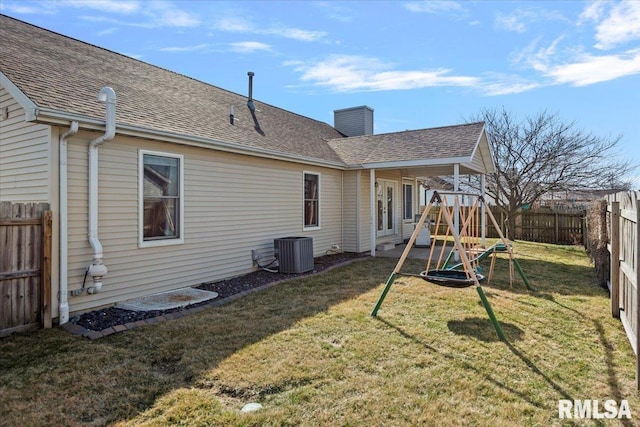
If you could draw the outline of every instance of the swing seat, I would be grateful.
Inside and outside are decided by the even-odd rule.
[[[437,285],[458,288],[463,288],[471,286],[475,284],[472,278],[467,276],[464,271],[456,270],[430,270],[421,272],[420,275],[425,281],[428,281]],[[483,275],[476,273],[476,276],[479,282],[486,280]]]

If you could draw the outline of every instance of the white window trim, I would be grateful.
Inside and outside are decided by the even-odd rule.
[[[322,195],[321,175],[319,172],[303,171],[302,178],[302,215],[303,231],[320,230],[322,224],[321,220],[322,216],[321,215],[322,206],[321,193]],[[314,175],[318,177],[318,225],[314,226],[304,226],[304,211],[305,207],[304,203],[305,199],[305,174]]]
[[[138,176],[139,180],[138,195],[138,248],[144,248],[177,245],[184,244],[184,224],[185,220],[184,211],[184,156],[179,154],[140,149],[138,152]],[[179,161],[179,189],[180,193],[179,204],[179,238],[174,238],[145,241],[143,233],[144,227],[144,164],[143,162],[145,154],[164,157],[177,158]]]
[[[402,183],[402,220],[405,222],[413,222],[415,214],[416,209],[415,208],[415,193],[416,193],[415,189],[416,187],[414,181],[409,181],[405,179]],[[410,218],[404,218],[405,210],[405,185],[410,185],[412,188],[412,208],[413,212]]]

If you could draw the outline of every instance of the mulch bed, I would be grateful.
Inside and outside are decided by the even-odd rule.
[[[322,256],[314,259],[314,270],[305,273],[293,274],[282,274],[259,270],[246,275],[216,282],[205,282],[195,288],[217,292],[218,296],[215,301],[228,298],[243,292],[248,292],[254,289],[266,286],[271,283],[287,279],[301,277],[317,273],[337,265],[359,258],[367,257],[368,253],[341,253]],[[209,301],[178,308],[166,310],[140,311],[132,311],[111,307],[84,313],[73,318],[69,321],[90,331],[101,331],[115,326],[128,324],[138,321],[158,317],[163,315],[185,310],[210,303]]]

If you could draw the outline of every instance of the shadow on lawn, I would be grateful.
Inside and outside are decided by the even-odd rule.
[[[499,341],[499,338],[489,318],[472,317],[462,320],[451,320],[446,323],[450,331],[458,335],[462,335],[472,337],[485,342],[490,342]],[[500,322],[500,325],[505,335],[510,342],[520,340],[525,331],[510,323]]]
[[[139,410],[119,415],[128,419],[153,406],[158,398],[179,387],[210,387],[206,375],[223,361],[242,349],[259,342],[270,336],[289,329],[301,320],[329,310],[333,306],[355,298],[379,286],[384,276],[374,274],[380,261],[368,259],[351,263],[348,267],[340,266],[327,273],[292,280],[241,298],[230,304],[203,311],[195,315],[157,325],[153,334],[145,334],[145,328],[139,328],[126,333],[102,338],[98,343],[122,350],[130,350],[132,356],[144,359],[145,368],[150,369],[149,381],[158,378],[152,386],[158,390],[135,403]],[[123,407],[115,408],[105,408],[106,412],[121,412]]]
[[[604,350],[606,363],[607,377],[607,382],[611,391],[611,397],[618,402],[625,398],[620,391],[620,384],[615,372],[615,366],[614,347],[611,342],[607,339],[603,325],[599,319],[593,319],[586,316],[582,313],[575,309],[557,301],[553,294],[546,293],[535,295],[550,302],[565,310],[572,312],[576,316],[580,318],[585,322],[591,322],[597,334],[599,340]],[[622,424],[626,426],[632,425],[631,420],[621,419]]]
[[[0,404],[3,414],[0,425],[48,425],[53,418],[61,425],[104,425],[133,419],[154,406],[159,399],[177,389],[202,386],[203,377],[231,355],[270,336],[289,329],[303,319],[328,311],[331,307],[358,297],[379,286],[393,266],[391,261],[365,259],[332,270],[292,280],[246,296],[218,307],[205,309],[199,313],[91,341],[56,329],[10,336],[0,341]],[[10,394],[1,392],[3,387],[14,390]],[[20,387],[8,387],[12,381]]]
[[[449,330],[456,334],[470,336],[485,342],[498,341],[499,339],[489,320],[484,318],[474,317],[472,318],[467,318],[461,321],[452,320],[447,323]],[[573,400],[569,394],[559,385],[543,372],[523,353],[514,346],[512,342],[519,340],[524,333],[520,328],[510,323],[500,322],[501,327],[507,338],[508,342],[505,343],[512,353],[518,357],[530,370],[541,377],[555,390],[565,399]]]
[[[483,377],[488,381],[501,388],[515,395],[534,406],[544,408],[548,406],[548,402],[537,401],[530,395],[511,386],[504,382],[493,377],[489,374],[486,374],[484,369],[479,368],[460,357],[453,354],[441,351],[431,345],[424,342],[403,330],[401,327],[397,326],[382,318],[378,317],[381,322],[397,331],[404,337],[422,346],[426,349],[437,354],[446,359],[452,364],[456,365],[468,370],[472,371],[478,375]],[[573,400],[567,392],[540,370],[522,353],[510,344],[506,343],[507,347],[527,365],[529,369],[543,378],[546,382],[566,399]],[[496,335],[493,329],[489,323],[487,326]]]
[[[481,283],[484,288],[493,288],[505,290],[519,294],[528,294],[535,295],[540,292],[552,292],[562,295],[568,295],[597,296],[605,294],[606,290],[598,284],[595,271],[592,267],[529,259],[517,259],[531,285],[537,291],[531,291],[527,289],[522,278],[515,268],[513,274],[513,285],[510,284],[509,275],[509,263],[507,258],[499,258],[496,262],[494,275],[490,283],[485,282]],[[485,275],[489,272],[489,267],[486,260],[481,265]]]

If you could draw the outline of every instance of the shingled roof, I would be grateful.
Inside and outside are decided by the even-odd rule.
[[[469,158],[473,155],[484,127],[484,123],[478,122],[469,124],[425,129],[337,139],[331,140],[329,144],[347,164],[352,166],[368,164],[409,161],[416,161],[426,159],[436,160],[440,159]]]
[[[36,119],[43,122],[52,116],[79,119],[102,123],[104,119],[104,105],[96,101],[97,92],[104,86],[111,86],[117,94],[117,127],[119,133],[136,130],[212,145],[221,144],[250,154],[263,153],[301,161],[315,161],[334,167],[359,167],[369,163],[471,156],[483,131],[482,123],[348,138],[328,124],[255,100],[255,112],[247,108],[247,97],[194,79],[0,14],[0,73],[25,97],[34,104]],[[229,122],[229,109],[234,106],[234,125]]]

